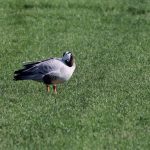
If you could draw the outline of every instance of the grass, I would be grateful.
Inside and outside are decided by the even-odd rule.
[[[125,0],[127,1],[119,0],[97,0],[93,1],[87,0],[68,0],[64,1],[58,0],[27,0],[23,1],[15,0],[0,0],[0,31],[1,35],[0,42],[0,111],[1,115],[0,124],[0,149],[10,150],[15,149],[21,150],[30,149],[48,149],[57,150],[64,149],[81,150],[79,149],[88,150],[92,149],[99,150],[105,149],[138,150],[148,150],[150,146],[150,53],[150,4],[149,0]],[[59,86],[57,96],[51,93],[47,94],[42,84],[30,81],[16,82],[12,81],[14,69],[15,70],[21,67],[22,62],[27,61],[39,60],[50,57],[60,57],[64,51],[69,49],[75,54],[76,60],[77,68],[72,78],[69,82]]]

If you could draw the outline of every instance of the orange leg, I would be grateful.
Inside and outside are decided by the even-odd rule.
[[[50,92],[50,86],[48,85],[46,85],[47,92]]]
[[[56,85],[53,85],[53,90],[55,94],[57,94],[57,90]]]

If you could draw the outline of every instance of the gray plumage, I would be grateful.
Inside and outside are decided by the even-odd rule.
[[[62,58],[52,58],[45,60],[34,62],[28,63],[23,65],[23,69],[18,70],[14,72],[14,80],[32,80],[36,81],[43,82],[46,84],[55,84],[62,83],[68,80],[69,80],[73,73],[75,69],[75,64],[73,56],[70,52],[65,52]]]

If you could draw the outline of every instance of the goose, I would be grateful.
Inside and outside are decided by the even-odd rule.
[[[47,92],[51,91],[50,90],[50,85],[53,85],[53,89],[54,93],[57,93],[57,90],[56,85],[68,81],[71,77],[76,67],[75,61],[74,57],[72,53],[68,51],[66,51],[65,53],[64,51],[62,58],[50,58],[48,59],[35,62],[30,62],[23,65],[23,68],[18,70],[14,72],[14,79],[15,81],[22,80],[31,80],[35,81],[42,82],[46,85]]]

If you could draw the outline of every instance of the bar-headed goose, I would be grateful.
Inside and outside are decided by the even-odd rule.
[[[14,73],[14,80],[32,80],[42,82],[46,85],[47,90],[49,93],[50,88],[49,88],[51,83],[53,86],[54,93],[57,93],[56,86],[56,84],[62,83],[69,80],[71,77],[76,67],[74,58],[72,54],[73,53],[66,51],[68,52],[63,53],[63,57],[61,58],[52,58],[45,60],[34,62],[28,63],[23,65],[24,68],[16,71]]]

